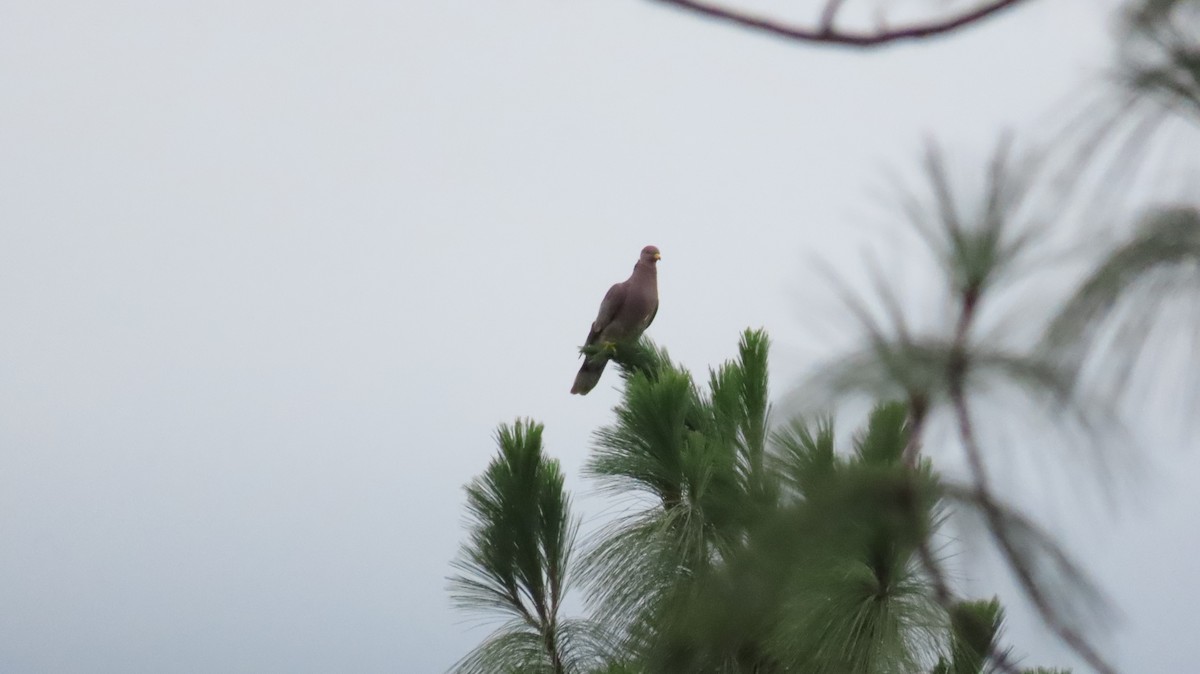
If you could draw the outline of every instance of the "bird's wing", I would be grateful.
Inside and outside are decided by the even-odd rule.
[[[627,292],[626,283],[622,282],[612,285],[601,303],[596,320],[593,322],[585,345],[591,345],[595,343],[601,333],[617,316],[625,300]]]

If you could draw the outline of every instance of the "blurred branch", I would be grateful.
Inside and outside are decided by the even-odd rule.
[[[973,500],[983,513],[987,526],[1022,588],[1046,623],[1064,643],[1089,664],[1094,670],[1103,674],[1116,674],[1116,670],[1110,666],[1082,634],[1063,620],[1055,610],[1049,598],[1035,578],[1033,570],[1010,534],[1009,523],[992,494],[981,450],[976,438],[965,394],[960,381],[953,385],[952,396],[954,412],[959,428],[959,433],[967,456],[974,487]]]
[[[921,564],[927,574],[932,585],[934,599],[949,615],[953,615],[959,602],[949,585],[947,578],[934,553],[931,544],[930,536],[922,536],[917,547],[918,556]],[[987,647],[987,652],[982,654],[989,658],[996,668],[1005,674],[1020,674],[1019,670],[1007,653],[999,648],[997,642],[991,642]],[[907,466],[912,476],[916,474],[912,466]]]
[[[1161,99],[1166,105],[1192,115],[1200,114],[1200,40],[1196,31],[1200,26],[1200,5],[1192,0],[1138,0],[1131,3],[1125,14],[1120,81],[1131,92],[1138,95],[1150,94]]]
[[[871,33],[845,32],[835,29],[834,22],[844,0],[829,0],[824,7],[818,28],[790,25],[767,18],[744,13],[734,9],[690,0],[654,0],[681,9],[789,40],[808,43],[827,44],[863,48],[872,48],[895,42],[928,38],[946,34],[983,20],[1006,9],[1019,4],[1026,0],[995,0],[953,17],[889,29],[883,28]]]
[[[820,22],[820,28],[823,33],[828,33],[832,32],[836,16],[840,10],[845,0],[828,0],[821,17]]]
[[[1125,242],[1106,255],[1061,310],[1047,329],[1043,346],[1052,357],[1066,364],[1066,370],[1077,379],[1087,357],[1095,354],[1101,343],[1102,329],[1106,323],[1116,322],[1122,337],[1115,346],[1125,350],[1109,360],[1123,366],[1114,384],[1117,391],[1124,389],[1132,367],[1139,353],[1146,349],[1147,327],[1165,313],[1166,302],[1174,298],[1186,298],[1192,292],[1200,263],[1200,209],[1187,205],[1155,208],[1145,215],[1134,234]],[[1118,310],[1128,307],[1132,312],[1124,315]]]
[[[908,424],[909,428],[909,435],[901,457],[904,465],[911,469],[915,468],[920,454],[925,421],[928,411],[928,402],[926,397],[923,393],[911,392],[909,396],[908,406],[909,410]]]

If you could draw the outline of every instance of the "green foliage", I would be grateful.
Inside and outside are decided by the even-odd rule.
[[[1139,0],[1131,3],[1125,13],[1122,72],[1120,81],[1132,93],[1157,99],[1169,108],[1182,111],[1200,121],[1200,3],[1195,0]]]
[[[1144,345],[1149,326],[1161,312],[1165,302],[1187,294],[1200,279],[1200,211],[1193,207],[1182,206],[1159,209],[1149,213],[1129,238],[1105,257],[1062,308],[1046,332],[1045,345],[1054,358],[1069,367],[1072,374],[1076,374],[1084,359],[1096,349],[1104,328],[1115,321],[1118,334],[1117,346],[1126,349],[1126,358],[1113,359],[1119,366],[1114,383],[1122,386]]]
[[[633,375],[627,383],[623,401],[615,410],[618,422],[597,432],[597,452],[589,463],[588,472],[616,489],[631,488],[644,490],[657,496],[666,509],[680,503],[689,488],[698,487],[688,478],[695,478],[700,471],[695,464],[700,449],[694,445],[700,439],[693,435],[700,402],[688,373],[672,368],[662,370],[654,380],[641,373]]]
[[[834,446],[833,418],[826,417],[817,420],[814,428],[798,418],[773,433],[772,440],[774,451],[771,458],[776,471],[785,486],[798,496],[811,492],[831,477],[838,464]]]
[[[865,430],[856,435],[853,443],[856,456],[861,463],[882,466],[892,466],[900,461],[908,439],[907,427],[908,407],[902,403],[890,403],[877,406],[870,416]]]
[[[996,649],[996,642],[1003,620],[1003,611],[998,600],[994,599],[963,602],[954,605],[950,612],[951,624],[951,655],[949,659],[941,658],[934,670],[934,674],[982,674],[988,655]]]
[[[632,343],[618,343],[612,360],[619,366],[622,378],[628,381],[632,376],[639,374],[651,380],[656,379],[661,372],[674,370],[675,366],[672,362],[666,350],[653,344],[648,338],[643,337]]]
[[[710,371],[706,389],[646,339],[616,358],[626,383],[611,424],[598,429],[585,473],[626,504],[626,513],[589,539],[581,566],[568,574],[575,528],[557,464],[541,453],[541,426],[526,421],[499,428],[500,453],[467,490],[471,530],[451,586],[460,605],[506,617],[508,621],[457,666],[460,672],[722,673],[817,672],[907,673],[928,670],[949,674],[978,671],[996,655],[1000,610],[995,602],[944,603],[931,583],[924,547],[941,522],[945,498],[969,498],[940,484],[927,459],[910,466],[904,454],[912,439],[911,409],[898,401],[877,405],[845,446],[839,446],[832,419],[794,420],[771,430],[767,367],[769,342],[763,331],[744,332],[736,358]],[[586,579],[590,617],[572,621],[557,615],[571,573]]]
[[[766,371],[767,343],[765,333],[746,331],[739,346],[739,358],[711,372],[707,395],[694,385],[690,374],[670,362],[665,353],[644,339],[632,353],[617,359],[627,380],[622,401],[614,410],[616,421],[596,432],[595,452],[584,470],[607,490],[628,495],[645,494],[654,498],[650,503],[641,502],[633,514],[603,531],[589,552],[585,565],[593,607],[610,622],[626,626],[631,639],[648,639],[652,615],[662,615],[668,602],[678,602],[684,581],[703,571],[741,543],[752,508],[750,495],[761,504],[771,491],[764,478],[763,461],[768,412]]]
[[[899,462],[907,437],[905,405],[883,404],[870,413],[866,427],[853,438],[851,451],[835,452],[832,426],[825,420],[814,433],[796,422],[777,438],[776,450],[783,459],[798,499],[781,512],[780,529],[801,532],[790,539],[777,530],[757,543],[759,549],[785,555],[777,565],[787,591],[772,642],[772,651],[794,671],[912,672],[941,637],[944,621],[914,555],[917,543],[937,524],[936,486],[927,471],[908,471]],[[797,640],[796,634],[811,634],[811,639]]]
[[[514,426],[501,425],[497,435],[500,452],[481,477],[467,487],[468,516],[472,522],[470,541],[456,565],[464,574],[455,578],[456,598],[470,609],[492,609],[522,620],[537,612],[544,613],[553,608],[558,600],[566,561],[575,529],[569,515],[569,502],[563,490],[563,479],[557,461],[542,457],[542,425],[520,420]]]
[[[483,474],[466,487],[469,530],[468,541],[453,564],[458,573],[449,580],[453,600],[464,610],[507,619],[503,625],[455,668],[465,674],[491,672],[564,672],[566,656],[575,645],[589,652],[582,630],[567,630],[559,620],[559,611],[567,589],[568,567],[578,525],[571,513],[558,461],[545,457],[542,450],[542,425],[519,419],[514,425],[501,425],[497,433],[498,453]]]
[[[915,665],[913,645],[935,643],[939,622],[913,560],[913,543],[930,524],[927,517],[913,516],[911,480],[897,464],[906,441],[904,405],[888,404],[876,410],[855,442],[856,458],[839,460],[834,451],[832,423],[822,421],[815,433],[798,420],[771,435],[773,448],[767,455],[766,336],[751,332],[742,336],[738,358],[711,372],[708,398],[680,385],[670,404],[653,415],[660,419],[695,419],[693,429],[672,420],[672,433],[637,432],[639,421],[629,410],[644,404],[642,387],[665,386],[683,373],[660,372],[656,383],[635,374],[630,380],[614,426],[601,430],[591,470],[599,478],[640,476],[628,486],[656,495],[661,506],[610,530],[591,557],[601,604],[624,616],[656,671],[717,671],[722,668],[784,666],[875,667],[869,671],[906,671]],[[705,490],[676,487],[681,499],[665,498],[656,473],[632,468],[646,465],[647,447],[656,441],[669,456],[705,462],[692,477],[735,468],[741,479]],[[700,431],[712,453],[692,451],[677,438]],[[795,639],[795,634],[822,634],[818,643]],[[734,518],[720,516],[732,511],[755,516]],[[922,505],[928,514],[933,499],[927,497]]]

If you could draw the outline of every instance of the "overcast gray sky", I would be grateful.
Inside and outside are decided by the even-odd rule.
[[[549,452],[561,458],[577,490],[591,430],[609,419],[615,376],[586,398],[567,395],[588,324],[608,284],[625,278],[645,243],[661,247],[661,310],[649,334],[696,371],[730,356],[741,328],[764,325],[776,340],[775,387],[780,393],[820,355],[844,345],[813,328],[811,300],[827,286],[810,262],[820,257],[853,281],[866,278],[859,247],[881,210],[874,192],[886,168],[913,167],[926,133],[969,158],[982,157],[1002,126],[1034,127],[1106,64],[1105,13],[1091,0],[1041,0],[952,39],[867,54],[789,45],[633,0],[592,1],[206,2],[0,2],[0,607],[0,672],[441,672],[483,636],[450,610],[443,582],[461,537],[462,485],[487,464],[495,424],[528,415],[546,423]],[[1194,576],[1197,456],[1176,451],[1176,468],[1136,494],[1119,527],[1089,529],[1076,545],[1122,602],[1128,617],[1113,644],[1132,672],[1185,672],[1199,594]],[[1010,633],[1039,665],[1068,662],[1016,605]],[[596,516],[603,502],[580,497],[584,516]]]

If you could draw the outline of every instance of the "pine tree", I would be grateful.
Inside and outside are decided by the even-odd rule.
[[[879,404],[847,446],[838,448],[831,420],[794,420],[773,430],[767,398],[769,341],[763,331],[745,331],[736,358],[710,372],[707,387],[696,387],[690,374],[647,340],[618,354],[625,387],[613,423],[598,430],[586,474],[631,511],[582,544],[587,553],[578,571],[571,567],[575,527],[557,464],[542,453],[540,426],[527,420],[499,428],[499,456],[467,489],[471,531],[450,584],[460,605],[509,619],[455,669],[460,672],[760,672],[982,672],[987,662],[1007,662],[998,648],[999,606],[996,602],[942,602],[918,554],[943,519],[944,499],[929,460],[912,467],[903,460],[910,441],[910,411],[903,402]],[[569,621],[558,613],[568,581],[578,573],[586,578],[591,615]]]

